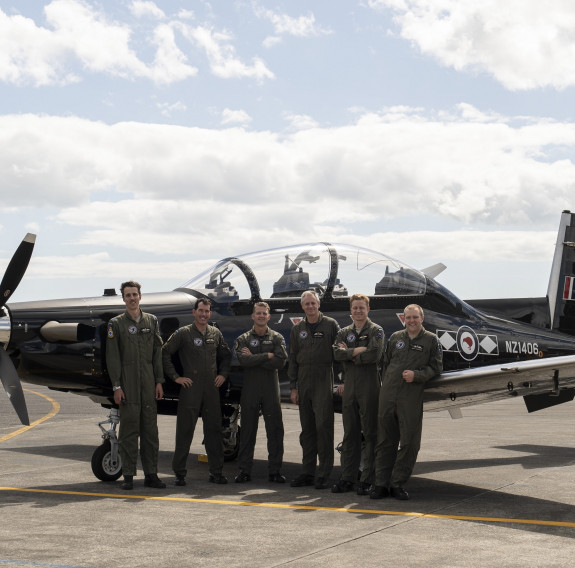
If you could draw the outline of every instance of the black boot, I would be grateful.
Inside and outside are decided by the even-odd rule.
[[[153,474],[146,474],[145,477],[144,485],[147,487],[155,488],[157,489],[161,489],[166,488],[166,484],[159,479],[156,473]]]
[[[133,490],[133,476],[131,475],[125,475],[123,481],[121,485],[121,488],[125,490]]]

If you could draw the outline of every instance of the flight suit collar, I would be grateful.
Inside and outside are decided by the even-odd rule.
[[[409,334],[407,330],[408,329],[404,330],[405,334],[406,337],[411,341],[415,341],[419,339],[424,335],[426,331],[424,327],[422,325],[422,328],[420,332],[416,337],[412,338],[409,337]]]
[[[142,320],[143,316],[144,315],[140,307],[139,314],[139,320],[134,319],[126,309],[125,313],[127,318],[128,319],[136,324],[140,323]]]
[[[368,317],[365,323],[362,328],[358,331],[356,331],[355,323],[352,320],[351,326],[353,330],[360,334],[370,327],[372,324],[371,320]]]
[[[256,331],[254,325],[250,331],[251,335],[252,335],[258,338],[264,338],[269,336],[270,330],[269,326],[267,327],[265,332],[263,335],[259,335]]]
[[[192,329],[196,332],[202,335],[204,335],[208,332],[209,326],[210,328],[209,324],[207,325],[205,330],[203,332],[196,326],[196,322],[194,321],[192,324]]]
[[[304,320],[307,326],[315,326],[322,322],[323,316],[322,312],[320,310],[319,315],[317,322],[313,323],[308,322],[307,317],[308,316],[304,316]]]

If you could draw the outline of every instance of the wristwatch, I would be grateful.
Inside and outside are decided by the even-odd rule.
[[[119,390],[123,388],[120,386],[114,386],[113,389],[113,391]]]

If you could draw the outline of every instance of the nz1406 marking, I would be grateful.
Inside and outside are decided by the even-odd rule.
[[[530,342],[510,341],[505,341],[505,347],[507,353],[520,354],[525,354],[540,355],[537,343]]]

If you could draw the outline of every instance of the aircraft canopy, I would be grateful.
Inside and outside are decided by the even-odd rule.
[[[423,295],[426,289],[426,279],[423,273],[379,252],[351,245],[323,243],[313,243],[266,250],[223,259],[207,270],[190,280],[181,287],[208,297],[219,303],[232,302],[240,300],[255,300],[285,297],[299,298],[304,290],[314,289],[321,298],[345,297],[360,293],[371,296],[408,295]]]

